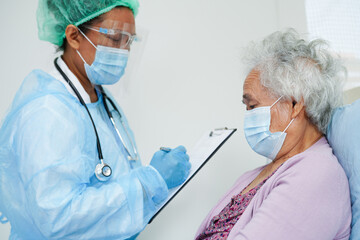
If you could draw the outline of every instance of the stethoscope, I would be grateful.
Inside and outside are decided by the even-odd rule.
[[[99,89],[103,96],[103,104],[111,123],[113,126],[128,156],[127,157],[129,161],[134,161],[138,160],[138,154],[135,145],[132,140],[122,119],[122,115],[111,98],[109,98],[103,89],[101,85],[97,85],[98,89]],[[62,70],[57,63],[57,58],[53,61],[56,68],[62,76],[72,89],[78,98],[80,102],[85,108],[89,116],[93,126],[96,138],[97,144],[98,155],[100,163],[96,165],[95,170],[95,175],[98,180],[102,181],[106,181],[112,175],[112,170],[110,166],[103,161],[102,149],[101,146],[100,141],[96,127],[92,117],[89,110],[80,94],[72,82]],[[131,144],[134,153],[134,157],[127,147],[123,138],[121,135],[119,130],[116,125],[112,114],[107,104],[107,100],[109,101],[113,108],[120,116],[120,121],[129,140]]]

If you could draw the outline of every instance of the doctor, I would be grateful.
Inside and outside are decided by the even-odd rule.
[[[136,40],[135,17],[138,10],[138,0],[80,0],[76,1],[54,0],[40,0],[37,13],[40,40],[48,41],[58,46],[63,52],[62,56],[54,60],[54,69],[48,73],[36,69],[26,77],[16,95],[11,108],[0,129],[0,215],[0,222],[10,221],[12,227],[10,239],[134,239],[144,228],[155,212],[157,207],[168,195],[168,189],[181,184],[188,175],[190,167],[189,158],[184,147],[181,146],[170,151],[158,151],[154,156],[149,166],[142,166],[136,148],[135,141],[124,114],[108,92],[101,86],[116,83],[124,73],[132,41]]]

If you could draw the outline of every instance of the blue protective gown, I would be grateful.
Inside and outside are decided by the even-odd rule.
[[[150,166],[142,166],[140,161],[129,163],[123,147],[116,135],[104,108],[101,95],[96,103],[87,104],[95,123],[100,139],[105,162],[111,166],[113,173],[109,181],[99,183],[94,174],[95,167],[99,162],[94,131],[89,117],[84,107],[65,87],[63,83],[41,70],[33,70],[26,78],[16,95],[9,113],[3,122],[0,132],[0,211],[11,223],[11,239],[123,239],[134,238],[146,225],[156,210],[158,204],[168,196],[168,190],[166,184],[158,172]],[[119,115],[113,112],[117,125],[126,141],[127,146],[131,146],[120,121]],[[126,127],[128,125],[123,113],[121,113]],[[131,130],[127,127],[133,142],[134,140]]]

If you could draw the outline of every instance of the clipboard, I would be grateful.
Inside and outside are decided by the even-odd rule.
[[[151,219],[150,218],[149,225],[153,220],[167,205],[185,186],[200,170],[210,159],[223,145],[233,134],[237,129],[230,129],[226,128],[220,128],[209,131],[206,132],[195,145],[195,146],[192,150],[188,152],[190,159],[189,161],[192,165],[189,176],[184,182],[184,183],[177,187],[170,189],[169,192],[168,198],[159,206],[157,211]]]

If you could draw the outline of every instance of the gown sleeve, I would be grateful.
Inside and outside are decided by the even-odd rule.
[[[154,213],[158,204],[167,197],[168,191],[166,184],[157,171],[150,166],[142,166],[132,170],[115,179],[113,178],[105,183],[92,184],[91,180],[94,176],[94,167],[98,161],[97,154],[88,154],[85,149],[96,149],[92,138],[91,147],[87,146],[89,142],[83,134],[85,128],[74,111],[70,110],[69,106],[55,97],[49,96],[34,101],[26,106],[18,116],[14,126],[15,132],[12,139],[14,151],[17,155],[20,178],[23,183],[27,200],[26,207],[34,224],[47,239],[124,239],[129,238],[142,230]],[[94,131],[90,127],[88,131]]]

